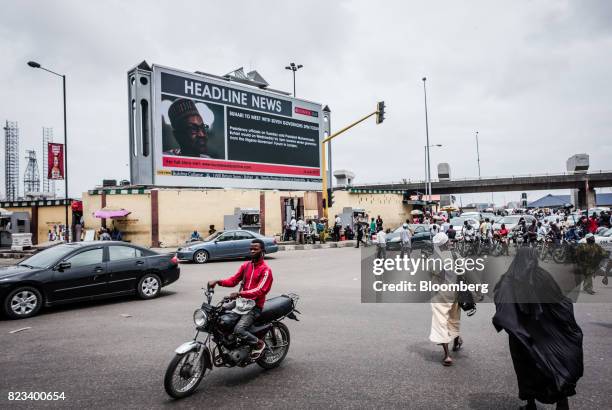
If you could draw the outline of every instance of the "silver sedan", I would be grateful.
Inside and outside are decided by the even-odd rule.
[[[274,238],[268,237],[255,233],[243,230],[228,230],[226,231],[219,231],[200,242],[192,242],[183,247],[179,248],[176,255],[179,260],[189,260],[198,263],[205,263],[213,259],[223,259],[244,258],[250,256],[250,245],[254,238],[260,239],[264,241],[266,254],[274,253],[278,251],[278,245]]]

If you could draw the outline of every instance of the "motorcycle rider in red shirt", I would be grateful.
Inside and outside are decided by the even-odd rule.
[[[270,291],[273,280],[272,272],[270,268],[264,260],[265,248],[264,242],[260,239],[255,239],[251,242],[250,249],[251,261],[243,264],[238,270],[236,274],[226,279],[209,281],[208,286],[213,287],[217,285],[224,287],[233,287],[242,282],[241,290],[237,292],[232,292],[229,296],[230,299],[236,299],[240,297],[245,299],[255,301],[255,306],[249,311],[242,315],[234,329],[234,333],[243,340],[252,346],[252,355],[255,359],[262,353],[265,347],[264,341],[259,339],[248,331],[262,311],[264,305],[266,294]]]

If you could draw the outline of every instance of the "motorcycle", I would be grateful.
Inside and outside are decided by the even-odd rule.
[[[553,254],[553,260],[557,263],[574,263],[576,260],[576,253],[577,241],[573,240],[569,240],[565,238],[563,238],[560,245]]]
[[[497,232],[495,232],[492,242],[491,246],[491,250],[490,252],[492,256],[499,256],[503,254],[503,253],[507,253],[508,245],[508,237],[503,237]]]
[[[179,346],[175,351],[175,355],[169,364],[164,377],[164,386],[167,393],[174,398],[183,398],[192,394],[197,388],[207,372],[212,371],[213,367],[245,367],[254,363],[265,369],[271,369],[279,366],[286,356],[290,345],[290,331],[282,321],[285,317],[298,321],[296,305],[300,296],[293,294],[283,295],[266,300],[263,310],[249,331],[265,342],[265,348],[258,357],[252,357],[252,348],[232,332],[241,316],[223,307],[231,300],[225,297],[216,305],[211,304],[215,288],[208,287],[205,292],[206,301],[194,312],[193,316],[196,332],[194,339]],[[203,341],[197,339],[201,332],[207,334]]]

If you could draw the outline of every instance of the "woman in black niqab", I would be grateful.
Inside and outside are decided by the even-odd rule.
[[[511,355],[518,382],[520,399],[528,401],[526,409],[536,409],[535,400],[548,404],[557,403],[557,409],[569,409],[567,397],[574,395],[577,381],[583,374],[582,332],[575,320],[571,300],[565,296],[552,276],[538,265],[537,252],[531,248],[519,248],[516,256],[508,270],[500,279],[495,288],[494,300],[497,309],[492,321],[497,331],[505,330],[508,334]]]

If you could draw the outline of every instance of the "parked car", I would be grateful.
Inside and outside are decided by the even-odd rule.
[[[601,245],[606,244],[612,244],[612,228],[606,228],[603,232],[599,231],[597,232],[600,232],[594,235],[595,241],[596,243]],[[580,243],[586,243],[586,239],[582,238],[579,242]]]
[[[560,223],[564,221],[563,217],[556,215],[548,215],[542,219],[542,222],[553,223],[557,223],[557,219],[559,222]]]
[[[483,212],[480,214],[481,220],[480,218],[480,222],[484,222],[485,219],[488,218],[490,222],[494,222],[498,217],[496,214],[488,212]]]
[[[592,216],[594,212],[595,213],[596,213],[598,217],[601,213],[602,212],[610,212],[610,208],[608,207],[597,207],[593,208],[590,208],[588,211],[588,216]]]
[[[524,214],[522,215],[510,215],[505,217],[501,220],[493,224],[494,230],[498,230],[501,228],[501,224],[505,224],[506,229],[510,231],[516,227],[521,218],[525,219],[527,226],[531,225],[532,221],[537,219],[533,216],[528,214]]]
[[[480,221],[481,217],[481,212],[473,211],[469,211],[471,212],[465,212],[461,213],[460,217],[471,218],[473,218]]]
[[[205,263],[213,259],[221,259],[244,258],[250,256],[250,245],[253,239],[257,238],[264,241],[266,254],[274,253],[278,251],[278,246],[275,238],[265,236],[245,230],[227,230],[225,231],[219,231],[208,237],[201,242],[190,243],[186,246],[178,249],[176,255],[179,260],[192,261],[199,263]]]
[[[171,254],[162,254],[124,242],[110,241],[95,241],[60,244],[39,252],[16,265],[0,268],[0,298],[4,312],[9,318],[18,319],[26,318],[37,314],[43,306],[130,294],[136,294],[143,299],[150,299],[159,295],[161,288],[174,282],[181,276],[177,258]]]
[[[462,240],[462,229],[466,220],[473,227],[476,232],[480,228],[480,223],[478,219],[478,214],[476,217],[468,216],[463,216],[452,218],[449,222],[453,227],[456,232],[455,240]]]
[[[431,240],[432,236],[430,232],[430,224],[409,224],[409,228],[412,233],[411,245],[413,250],[416,249],[427,248],[431,247]],[[401,250],[401,243],[400,232],[404,226],[402,225],[393,230],[392,232],[386,235],[386,250]],[[377,243],[375,239],[373,243]]]

